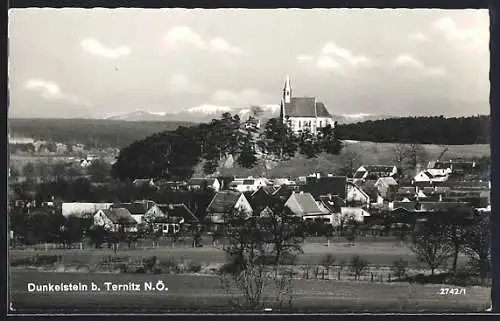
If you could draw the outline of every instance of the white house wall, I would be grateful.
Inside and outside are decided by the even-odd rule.
[[[75,202],[73,203],[62,203],[62,215],[66,217],[73,215],[79,215],[87,213],[93,214],[100,210],[109,209],[114,203],[81,203]]]
[[[289,119],[291,127],[290,127],[294,133],[298,133],[300,131],[306,129],[304,128],[309,128],[314,134],[319,128],[326,127],[327,125],[331,125],[331,127],[334,127],[334,122],[333,118],[323,117],[319,117],[315,118],[311,117],[290,117]],[[311,127],[306,127],[303,125],[307,122],[311,122]],[[299,121],[301,124],[300,128],[299,126]],[[320,125],[321,122],[321,127]]]

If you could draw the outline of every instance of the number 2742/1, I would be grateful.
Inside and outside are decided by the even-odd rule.
[[[440,288],[439,293],[441,295],[466,295],[466,288]]]

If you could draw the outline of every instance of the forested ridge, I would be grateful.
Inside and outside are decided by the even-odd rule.
[[[339,136],[343,139],[392,143],[408,143],[431,144],[459,145],[478,144],[488,144],[490,141],[490,116],[486,115],[465,117],[444,118],[443,116],[437,117],[416,117],[394,118],[381,120],[360,122],[360,123],[338,125],[336,129]]]
[[[155,133],[161,132],[169,130],[174,130],[180,126],[191,126],[195,123],[183,122],[135,122],[112,120],[88,119],[9,119],[9,129],[12,136],[28,137],[51,142],[58,142],[68,144],[83,144],[91,148],[121,148],[126,146],[137,140],[142,139]]]

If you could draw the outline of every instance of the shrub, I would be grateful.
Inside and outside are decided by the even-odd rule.
[[[400,259],[393,261],[391,269],[392,273],[398,278],[401,279],[407,276],[408,272],[408,261],[406,261],[400,258]]]
[[[328,269],[329,267],[333,265],[336,260],[335,256],[333,254],[329,253],[328,252],[321,260],[321,265]]]
[[[353,273],[354,273],[356,281],[361,276],[368,266],[369,262],[358,255],[355,255],[351,258],[350,263],[350,268]]]
[[[202,267],[202,265],[196,262],[190,262],[188,267],[188,271],[189,271],[193,273],[199,273],[201,271]]]
[[[155,266],[157,262],[157,258],[156,256],[152,256],[152,257],[147,258],[143,260],[143,264],[146,271],[153,271],[153,269]]]
[[[42,255],[38,256],[38,255],[35,257],[34,264],[37,266],[47,265],[51,265],[59,261],[59,257],[56,255]]]

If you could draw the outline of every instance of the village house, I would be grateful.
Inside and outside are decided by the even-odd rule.
[[[342,224],[342,220],[344,222],[349,222],[347,221],[353,220],[356,222],[363,223],[367,218],[371,216],[371,215],[366,209],[359,207],[341,207],[341,210],[340,215],[337,215],[335,221],[335,226],[338,226]]]
[[[221,189],[221,182],[216,178],[191,178],[187,183],[188,190],[200,190],[205,188],[210,189],[217,192]]]
[[[289,198],[286,202],[284,206],[289,208],[294,215],[302,218],[306,221],[312,221],[321,220],[327,224],[333,224],[334,219],[334,215],[326,208],[319,205],[311,194],[302,192],[298,193],[294,192]]]
[[[385,199],[393,199],[397,191],[398,186],[398,182],[392,177],[380,177],[374,184],[381,196]]]
[[[271,182],[267,179],[262,177],[258,178],[249,177],[247,178],[235,178],[230,184],[228,189],[235,190],[242,193],[245,192],[252,192],[256,191],[261,187],[268,186],[272,186]]]
[[[290,196],[294,191],[294,189],[289,186],[291,185],[282,185],[272,193],[272,196],[280,200],[283,204],[287,201]]]
[[[382,177],[393,177],[398,173],[396,166],[378,165],[363,165],[358,168],[354,174],[353,178],[355,182],[361,180],[376,180]]]
[[[346,204],[355,206],[359,206],[363,207],[368,208],[371,202],[370,197],[358,184],[350,182],[347,182],[346,187],[347,185]]]
[[[215,195],[206,210],[206,216],[205,220],[210,224],[213,224],[216,230],[220,224],[225,224],[228,218],[230,218],[237,214],[241,214],[247,217],[251,217],[253,212],[250,204],[243,193],[234,191],[218,191]]]
[[[448,179],[450,174],[447,169],[425,169],[427,170],[420,171],[414,178],[414,182],[417,183],[439,183],[446,182]]]
[[[313,135],[316,135],[320,129],[328,126],[335,127],[335,122],[332,116],[326,107],[324,103],[320,102],[314,97],[292,97],[292,89],[289,76],[287,74],[286,78],[281,101],[280,108],[280,118],[283,123],[290,127],[293,132],[297,134],[308,129]]]
[[[335,195],[345,200],[347,193],[347,180],[346,176],[334,176],[330,177],[326,176],[327,177],[308,177],[306,184],[302,188],[303,191],[312,194],[315,199],[317,199],[321,196]]]
[[[62,205],[62,215],[65,217],[74,216],[81,217],[87,215],[91,215],[95,214],[99,210],[109,209],[114,203],[84,203],[80,202],[64,203],[63,201]]]
[[[153,178],[140,178],[142,179],[137,179],[133,180],[132,184],[137,187],[141,187],[148,186],[152,188],[157,188],[157,187]]]
[[[177,224],[186,224],[191,225],[199,223],[199,220],[193,212],[184,204],[157,204],[158,207],[164,215],[164,217],[168,217],[176,220]]]
[[[93,218],[95,226],[100,226],[109,231],[116,232],[123,228],[125,232],[134,232],[138,229],[136,229],[137,222],[132,216],[128,210],[124,208],[111,208],[109,209],[99,210],[94,214]]]
[[[135,201],[131,203],[125,203],[117,204],[113,205],[113,208],[123,208],[127,209],[135,220],[139,224],[145,223],[155,217],[165,216],[163,212],[162,212],[154,201],[143,200],[141,201]]]

